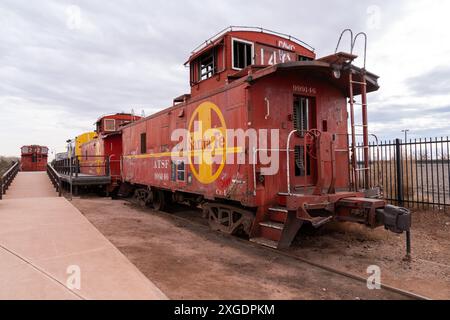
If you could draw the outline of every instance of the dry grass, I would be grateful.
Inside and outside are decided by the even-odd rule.
[[[11,166],[13,161],[18,161],[18,158],[14,157],[6,157],[0,156],[0,176],[4,174]]]

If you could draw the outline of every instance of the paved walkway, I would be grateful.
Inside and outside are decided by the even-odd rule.
[[[50,182],[45,173],[29,173],[21,172],[10,187],[4,200],[0,201],[0,299],[143,299],[166,299],[165,295],[150,281],[116,248],[65,198],[58,198]]]
[[[57,194],[46,173],[47,172],[19,172],[11,185],[4,198],[5,199],[35,198],[40,197],[57,197]]]

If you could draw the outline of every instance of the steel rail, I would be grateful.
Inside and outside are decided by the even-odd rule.
[[[227,236],[232,239],[251,246],[257,248],[296,260],[322,270],[332,273],[357,281],[367,284],[367,279],[361,276],[330,267],[298,256],[290,253],[274,249],[256,244],[244,239],[221,233],[223,235]],[[381,288],[385,290],[411,299],[420,300],[433,300],[431,298],[389,285],[381,283]],[[204,224],[199,223],[186,218],[180,216],[176,214],[169,214],[165,212],[160,211],[152,210],[163,215],[177,219],[184,222],[204,228],[210,230],[210,228]],[[134,205],[137,204],[129,200],[125,200]]]

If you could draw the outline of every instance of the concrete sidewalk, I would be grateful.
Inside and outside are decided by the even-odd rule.
[[[166,299],[165,295],[150,281],[115,247],[65,198],[49,197],[38,197],[37,190],[48,195],[56,192],[49,192],[46,183],[51,186],[50,181],[45,181],[42,175],[19,175],[8,192],[8,198],[0,202],[0,299],[98,299],[102,300],[113,299]],[[28,177],[29,181],[39,182],[36,188],[30,188]],[[80,284],[80,291],[69,284],[75,285]]]
[[[4,198],[5,199],[35,198],[38,197],[56,197],[57,193],[53,187],[46,172],[19,172],[11,185]]]

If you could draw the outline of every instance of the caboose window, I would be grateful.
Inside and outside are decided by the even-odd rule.
[[[185,181],[185,163],[183,162],[178,162],[177,169],[177,177],[178,181]]]
[[[146,137],[146,133],[142,133],[140,137],[141,143],[140,147],[141,154],[146,154],[147,150],[147,146],[146,144],[147,140]]]
[[[215,54],[216,56],[216,51],[217,50],[213,49],[203,55],[198,59],[199,73],[199,81],[204,80],[205,80],[212,77],[216,72],[216,61]]]
[[[253,50],[253,43],[241,40],[239,40],[233,39],[233,69],[240,70],[245,68],[248,66],[253,64],[253,55],[254,57]]]
[[[115,119],[105,119],[104,122],[104,130],[108,132],[112,132],[116,131]]]
[[[301,136],[304,136],[307,130],[308,132],[309,128],[309,99],[304,97],[295,97],[294,100],[294,108],[293,112],[294,118],[294,128],[299,131]]]
[[[298,61],[311,61],[314,59],[305,56],[299,55],[298,56]]]

